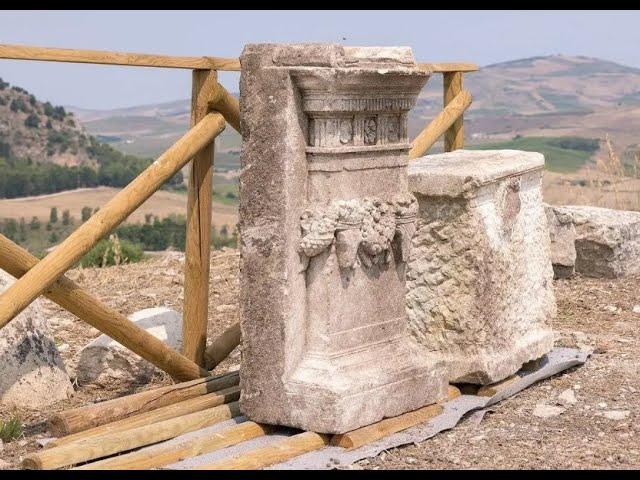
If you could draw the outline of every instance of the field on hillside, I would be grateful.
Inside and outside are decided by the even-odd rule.
[[[69,210],[72,217],[79,219],[81,215],[81,209],[86,206],[93,208],[102,206],[121,190],[109,187],[99,187],[91,189],[82,189],[41,196],[0,200],[0,218],[10,218],[17,219],[24,218],[28,221],[35,216],[45,222],[49,219],[50,209],[56,206],[59,212]],[[163,218],[172,214],[186,214],[187,195],[183,193],[160,190],[156,193],[131,215],[127,220],[129,222],[144,223],[146,214],[151,214]],[[226,224],[230,230],[235,226],[237,217],[237,209],[234,205],[215,202],[213,204],[212,224],[219,228]]]
[[[542,153],[545,157],[545,168],[550,171],[557,172],[575,172],[585,165],[599,148],[598,139],[593,139],[577,137],[518,137],[511,140],[500,142],[490,142],[467,145],[467,149],[489,150],[510,149]]]

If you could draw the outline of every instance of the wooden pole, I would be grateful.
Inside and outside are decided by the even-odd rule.
[[[317,450],[327,445],[330,441],[331,435],[321,434],[310,432],[306,432],[283,439],[265,447],[253,450],[228,459],[223,459],[213,463],[195,468],[197,470],[237,470],[260,469],[298,456],[311,451]]]
[[[234,386],[226,389],[192,398],[136,415],[130,416],[120,420],[82,431],[48,442],[46,448],[56,447],[77,441],[128,430],[137,427],[151,424],[225,404],[239,399],[240,391],[239,386]]]
[[[78,286],[74,282],[63,276],[55,282],[44,292],[45,296],[89,324],[112,338],[124,346],[169,374],[179,382],[209,376],[208,371],[201,368],[131,321],[123,315],[99,301]],[[21,277],[38,263],[38,259],[27,251],[0,234],[0,268],[17,278]]]
[[[455,72],[443,73],[444,83],[444,105],[445,109],[462,91],[463,87],[463,73],[459,71]],[[449,152],[455,150],[464,148],[463,114],[461,114],[446,132],[444,142],[444,148],[445,152]]]
[[[22,466],[26,469],[53,469],[85,462],[159,442],[193,431],[201,429],[240,415],[238,402],[223,405],[156,423],[135,428],[126,431],[107,434],[85,440],[81,440],[28,455],[23,459]]]
[[[472,102],[472,98],[469,92],[465,90],[459,93],[429,124],[414,140],[409,153],[409,158],[414,159],[422,156],[430,149],[440,136],[442,136],[455,122],[469,106]]]
[[[205,57],[188,57],[107,51],[72,49],[54,48],[19,45],[5,45],[0,45],[0,58],[9,59],[98,64],[129,66],[193,69],[212,69],[234,71],[240,71],[239,59],[235,58]]]
[[[240,118],[239,101],[233,96],[221,85],[217,84],[215,89],[211,92],[211,96],[209,99],[209,109],[220,112],[231,126],[240,134]]]
[[[220,113],[209,113],[161,156],[87,221],[70,235],[49,254],[0,295],[0,329],[4,326],[43,292],[58,278],[78,261],[102,238],[123,221],[193,157],[199,151],[211,142],[225,127],[225,120]]]
[[[239,381],[239,375],[237,371],[220,376],[204,378],[150,390],[74,409],[64,411],[54,414],[49,421],[50,429],[54,435],[59,437],[102,425],[122,419],[132,415],[150,411],[168,405],[238,385]]]
[[[179,444],[175,444],[159,446],[154,446],[126,454],[83,465],[74,469],[81,470],[139,470],[156,468],[235,445],[248,440],[262,436],[270,432],[271,426],[258,424],[250,421],[246,421],[236,426],[232,426],[225,429],[185,441]]]
[[[204,364],[204,355],[207,333],[210,262],[210,243],[212,196],[212,182],[214,155],[214,143],[212,142],[193,157],[190,170],[187,209],[184,294],[182,335],[183,341],[182,354],[202,367]],[[192,76],[191,126],[195,125],[207,115],[208,108],[207,95],[217,86],[217,73],[212,70],[194,70]]]
[[[220,363],[240,344],[241,338],[241,331],[239,322],[236,322],[213,341],[211,345],[205,350],[205,365],[208,370],[212,370]]]

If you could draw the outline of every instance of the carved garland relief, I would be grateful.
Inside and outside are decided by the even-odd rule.
[[[390,249],[394,249],[396,260],[406,262],[409,257],[412,237],[414,232],[418,206],[417,201],[413,195],[407,194],[399,195],[390,202],[373,197],[349,200],[336,200],[327,207],[309,207],[301,216],[302,239],[300,245],[302,253],[308,258],[318,255],[330,247],[335,242],[338,264],[341,269],[353,269],[358,261],[366,267],[370,267],[375,264],[382,264],[391,262]]]

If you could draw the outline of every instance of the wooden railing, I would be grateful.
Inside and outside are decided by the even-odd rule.
[[[206,347],[209,282],[211,213],[214,140],[228,124],[240,132],[240,114],[238,101],[217,82],[217,71],[240,71],[239,59],[214,57],[188,57],[7,45],[0,45],[0,59],[26,60],[187,69],[192,69],[191,129],[145,170],[51,252],[40,261],[15,243],[0,234],[0,268],[19,279],[0,296],[0,330],[40,295],[44,295],[72,313],[171,375],[176,380],[189,380],[204,376],[230,353],[240,340],[239,326],[235,324]],[[106,235],[123,221],[189,161],[192,161],[188,189],[183,318],[183,341],[182,354],[177,352],[73,283],[63,275]],[[410,159],[423,156],[441,136],[445,135],[445,152],[462,148],[464,143],[463,114],[471,102],[471,96],[463,87],[463,73],[477,71],[477,65],[461,63],[418,64],[423,70],[444,75],[444,110],[415,138],[410,151]]]

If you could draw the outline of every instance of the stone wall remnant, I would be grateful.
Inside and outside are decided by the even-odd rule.
[[[614,278],[640,274],[640,212],[620,210],[588,206],[547,206],[547,215],[554,215],[558,218],[564,218],[565,230],[552,230],[552,242],[556,240],[556,251],[553,257],[554,269],[558,272],[558,265],[570,265],[570,257],[562,258],[562,252],[571,250],[569,246],[572,242],[575,250],[574,264],[576,272],[586,276],[600,278]],[[559,246],[558,238],[563,238]]]

